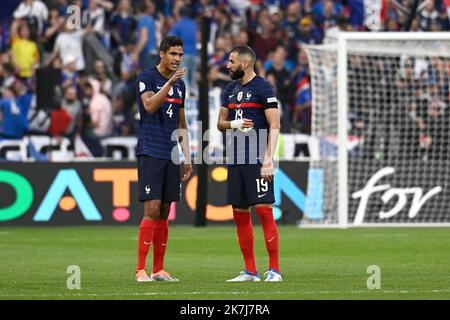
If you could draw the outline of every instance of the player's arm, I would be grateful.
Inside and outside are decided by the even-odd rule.
[[[182,68],[182,69],[177,70],[174,74],[164,85],[156,94],[152,91],[148,91],[142,94],[140,98],[144,107],[147,112],[152,113],[156,112],[160,108],[174,83],[182,77],[186,69]]]
[[[189,140],[189,135],[186,121],[185,112],[184,108],[179,108],[179,115],[178,128],[183,130],[179,130],[180,134],[179,139],[182,149],[184,157],[184,174],[181,181],[186,181],[191,175],[193,171],[191,163],[190,145]]]
[[[229,121],[228,118],[229,111],[228,108],[224,107],[220,107],[219,115],[218,120],[217,126],[218,130],[223,132],[224,131],[228,129],[239,129],[241,130],[245,128],[252,128],[253,126],[253,121],[250,119],[245,118],[236,120]]]
[[[278,108],[267,108],[264,112],[269,125],[268,143],[265,155],[264,154],[263,165],[261,171],[261,176],[267,181],[272,181],[274,172],[273,163],[273,158],[275,150],[277,145],[280,128],[280,117]]]
[[[264,156],[263,163],[261,170],[261,177],[265,180],[269,182],[273,180],[274,172],[273,157],[276,149],[280,128],[280,119],[279,110],[276,108],[270,108],[265,110],[266,119],[267,119],[269,126],[268,142],[266,152]]]

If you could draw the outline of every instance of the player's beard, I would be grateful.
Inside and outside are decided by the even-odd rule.
[[[241,79],[244,75],[245,73],[241,66],[240,68],[233,72],[232,72],[230,76],[232,80],[236,80]]]

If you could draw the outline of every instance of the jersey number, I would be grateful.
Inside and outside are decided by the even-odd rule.
[[[241,109],[237,109],[235,113],[235,120],[238,120],[243,119],[243,110]]]
[[[172,104],[170,104],[166,112],[169,116],[171,119],[173,115],[173,113]]]
[[[260,179],[256,179],[257,187],[257,193],[266,192],[268,191],[268,183],[265,179],[261,178]]]

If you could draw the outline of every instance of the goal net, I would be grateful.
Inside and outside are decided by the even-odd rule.
[[[321,171],[322,182],[322,217],[315,222],[344,227],[366,225],[437,225],[450,224],[450,114],[449,101],[450,57],[450,35],[441,33],[340,33],[337,43],[306,47],[310,68],[312,91],[312,135],[320,141],[320,159],[312,159],[310,165],[314,172]]]

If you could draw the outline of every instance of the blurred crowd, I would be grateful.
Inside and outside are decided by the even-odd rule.
[[[102,154],[99,140],[105,137],[134,135],[138,116],[135,101],[135,78],[140,69],[154,66],[159,62],[158,45],[162,38],[172,33],[184,40],[183,66],[187,68],[185,79],[189,98],[197,99],[200,61],[199,54],[202,16],[210,18],[209,59],[209,75],[210,87],[223,88],[231,80],[226,68],[229,51],[236,45],[250,45],[257,54],[257,72],[273,84],[280,104],[283,132],[309,133],[311,122],[311,93],[307,54],[301,45],[326,43],[334,40],[339,30],[354,31],[370,31],[365,25],[364,0],[164,0],[2,0],[2,12],[0,16],[0,136],[18,139],[28,132],[43,132],[56,136],[82,136],[96,156]],[[412,31],[449,31],[449,0],[425,0],[413,20],[408,22],[408,8],[412,6],[413,0],[384,1],[377,31],[400,31],[405,24],[410,23]],[[37,97],[37,76],[42,69],[58,70],[57,88],[53,106],[40,105]]]

